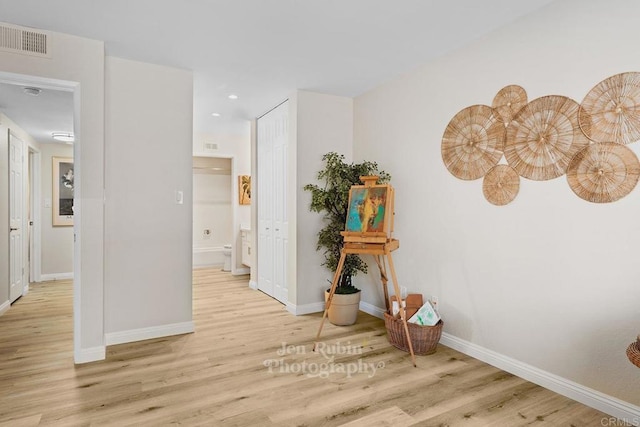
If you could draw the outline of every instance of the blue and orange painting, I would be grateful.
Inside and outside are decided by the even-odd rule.
[[[384,232],[385,209],[387,194],[387,186],[382,187],[353,187],[351,190],[350,200],[347,217],[346,231],[355,232]]]

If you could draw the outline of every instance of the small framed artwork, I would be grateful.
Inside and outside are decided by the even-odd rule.
[[[239,203],[241,205],[250,205],[251,199],[251,175],[238,175],[238,181]]]
[[[53,226],[73,226],[74,204],[74,164],[72,158],[52,157],[52,198],[53,218],[52,222]]]

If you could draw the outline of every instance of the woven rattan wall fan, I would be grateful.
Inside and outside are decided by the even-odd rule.
[[[516,85],[509,85],[500,90],[493,99],[492,106],[497,114],[503,122],[505,126],[508,126],[512,119],[519,110],[527,104],[527,93],[523,87]]]
[[[598,142],[613,142],[625,144],[640,140],[640,72],[630,72],[615,75],[605,79],[588,92],[581,104],[579,115],[579,123],[582,130],[589,139]]]
[[[549,180],[564,175],[570,160],[579,151],[588,144],[588,140],[580,130],[577,116],[579,105],[571,99],[563,96],[552,95],[538,98],[530,102],[515,115],[506,130],[505,155],[508,163],[517,171],[520,176],[537,181]]]
[[[618,200],[631,192],[637,184],[640,177],[640,163],[634,152],[624,145],[611,142],[591,144],[582,149],[571,161],[567,170],[567,180],[570,187],[577,196],[585,200],[596,203],[608,203]]]
[[[441,150],[443,160],[448,170],[456,177],[465,180],[474,180],[483,177],[487,171],[497,164],[503,155],[505,128],[501,121],[490,106],[482,105],[475,105],[466,108],[457,113],[451,120],[445,130],[442,141]]]
[[[483,193],[486,199],[491,203],[498,206],[506,205],[515,199],[519,191],[520,182],[520,178],[518,174],[512,167],[503,164],[499,164],[490,169],[485,176],[483,182]]]

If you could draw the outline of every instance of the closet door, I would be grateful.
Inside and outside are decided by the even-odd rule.
[[[257,200],[258,222],[257,258],[258,268],[258,289],[286,304],[288,295],[286,280],[288,241],[286,203],[288,147],[288,103],[285,102],[257,120],[257,158],[258,196]]]
[[[269,295],[273,296],[273,234],[273,221],[272,217],[273,205],[273,134],[269,117],[264,116],[257,121],[257,148],[258,154],[257,165],[258,203],[257,207],[258,217],[257,261],[258,267],[258,289]]]
[[[287,200],[288,176],[287,172],[288,162],[288,109],[286,103],[278,108],[279,117],[276,122],[276,131],[273,149],[273,182],[274,198],[273,223],[274,231],[273,235],[274,245],[273,249],[274,253],[273,286],[274,290],[273,297],[286,304],[288,297],[286,278],[287,271],[288,237]]]

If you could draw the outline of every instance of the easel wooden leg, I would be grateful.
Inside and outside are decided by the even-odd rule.
[[[409,349],[414,367],[417,366],[412,344],[408,328],[405,309],[402,304],[400,300],[401,294],[396,275],[391,253],[390,251],[386,251],[386,255],[388,259],[389,265],[391,271],[391,275],[394,287],[395,294],[399,301],[398,302],[401,318],[403,322],[404,327]]]
[[[390,306],[388,288],[388,279],[385,266],[384,259],[381,255],[374,255],[375,262],[378,266],[381,275],[381,279],[382,283],[385,302],[386,311],[391,314],[391,310]]]
[[[328,313],[328,309],[330,308],[335,291],[337,287],[338,282],[343,269],[346,256],[346,253],[343,249],[341,252],[341,256],[338,263],[330,289],[328,297],[325,305],[325,309],[323,315],[316,337],[313,348],[315,352],[323,326]]]

